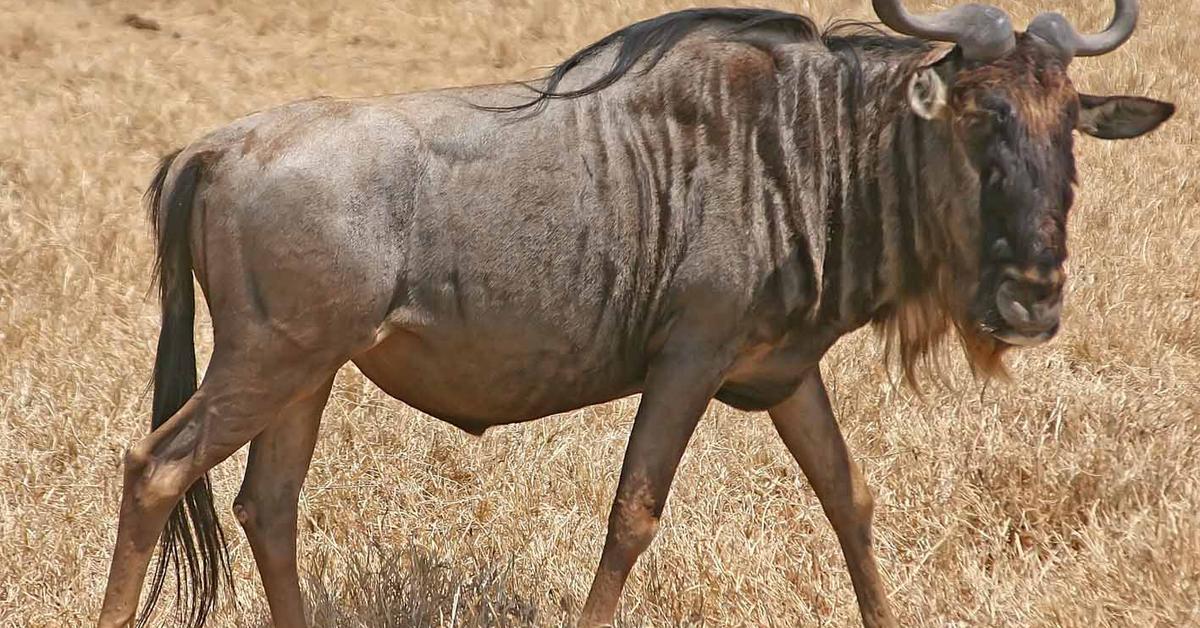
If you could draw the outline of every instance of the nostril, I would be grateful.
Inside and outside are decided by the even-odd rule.
[[[1030,321],[1031,317],[1027,306],[1021,305],[1021,301],[1013,301],[1013,313],[1022,321]]]
[[[1012,326],[1026,326],[1030,321],[1030,311],[1022,302],[1018,295],[1013,282],[1009,281],[1001,285],[996,294],[996,306],[1003,319]]]
[[[1060,295],[1053,294],[1048,297],[1041,300],[1033,304],[1032,310],[1032,314],[1038,321],[1053,322],[1057,322],[1061,314],[1062,306],[1062,300]]]
[[[1015,330],[1024,333],[1040,333],[1058,324],[1062,301],[1060,292],[1054,291],[1046,292],[1042,286],[1011,281],[1007,281],[998,288],[996,295],[996,308],[1002,319]]]
[[[1031,317],[1029,310],[1017,300],[1013,300],[1010,305],[1012,312],[1014,318],[1021,322],[1026,322],[1030,321]]]

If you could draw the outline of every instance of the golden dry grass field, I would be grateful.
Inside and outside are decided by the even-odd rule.
[[[95,621],[115,531],[123,451],[150,423],[146,388],[160,316],[148,289],[151,247],[139,199],[158,156],[250,111],[313,95],[362,95],[528,77],[623,24],[686,5],[683,0],[389,0],[197,1],[0,0],[0,626],[79,626]],[[840,342],[825,363],[836,409],[877,495],[877,546],[895,609],[907,626],[1200,626],[1200,97],[1200,0],[1145,0],[1142,26],[1131,43],[1108,57],[1076,61],[1073,76],[1084,91],[1157,96],[1180,104],[1178,117],[1147,139],[1122,143],[1080,139],[1081,192],[1071,221],[1071,279],[1064,331],[1050,346],[1011,354],[1012,383],[975,384],[951,353],[953,389],[932,389],[924,399],[890,385],[878,343],[868,331]],[[601,547],[607,514],[636,400],[631,399],[473,437],[392,401],[349,366],[337,380],[301,505],[301,565],[314,623],[332,626],[563,625],[578,615]],[[624,596],[619,623],[626,626],[855,626],[858,614],[836,541],[811,491],[765,417],[713,404],[684,459],[660,536],[637,566]],[[228,511],[245,462],[244,451],[215,470],[216,497],[233,545],[237,603],[223,606],[215,626],[266,625],[265,601],[246,543]],[[1037,11],[1060,8],[1090,30],[1107,23],[1109,0],[1008,0],[1002,3],[1022,25]],[[762,1],[816,17],[869,17],[867,0]],[[137,29],[122,20],[129,12],[158,22],[160,30]],[[197,329],[203,367],[212,332],[203,319]]]

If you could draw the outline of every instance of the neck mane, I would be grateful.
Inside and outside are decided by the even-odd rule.
[[[826,234],[820,251],[818,319],[853,329],[870,321],[883,336],[909,384],[916,388],[918,366],[939,370],[936,348],[956,331],[974,368],[986,374],[1000,373],[999,346],[972,326],[968,314],[978,272],[978,179],[946,123],[921,119],[908,106],[908,86],[911,75],[937,53],[926,47],[915,47],[905,40],[873,36],[851,36],[829,43],[832,55],[793,53],[781,64],[779,133],[783,147],[796,147],[795,188],[816,198],[794,200],[793,207],[804,207],[817,200],[818,216]]]
[[[541,81],[527,85],[534,95],[527,102],[494,110],[538,112],[550,101],[582,99],[611,87],[627,75],[646,76],[680,43],[696,32],[715,45],[736,42],[755,47],[773,60],[774,85],[754,87],[756,118],[758,149],[754,187],[761,187],[768,220],[809,254],[802,270],[815,278],[815,303],[809,313],[814,322],[848,330],[871,322],[886,340],[889,354],[896,356],[906,381],[916,389],[919,366],[939,367],[935,349],[955,330],[975,371],[987,374],[1002,373],[999,344],[973,327],[966,316],[977,275],[978,181],[946,125],[915,117],[908,104],[908,81],[916,70],[944,53],[927,41],[886,35],[870,24],[842,22],[822,32],[805,16],[762,9],[692,9],[652,18],[615,32],[569,57]],[[588,79],[580,83],[573,70],[589,67]],[[748,94],[744,85],[725,85],[729,93]]]

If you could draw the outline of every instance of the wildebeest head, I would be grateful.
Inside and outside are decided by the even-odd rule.
[[[1094,96],[1077,92],[1067,74],[1072,57],[1102,55],[1121,45],[1132,34],[1137,18],[1136,0],[1116,0],[1116,15],[1106,32],[1080,36],[1060,14],[1043,14],[1034,20],[1025,33],[1014,33],[1007,14],[990,6],[966,5],[931,16],[911,16],[897,2],[874,0],[877,13],[886,24],[906,34],[958,44],[950,54],[914,74],[909,89],[910,106],[919,117],[944,123],[979,177],[978,278],[971,282],[974,290],[959,325],[969,346],[972,338],[996,353],[1011,345],[1030,346],[1048,341],[1058,331],[1065,279],[1067,213],[1073,203],[1074,168],[1073,131],[1104,139],[1132,139],[1152,130],[1173,115],[1173,104],[1131,96]]]

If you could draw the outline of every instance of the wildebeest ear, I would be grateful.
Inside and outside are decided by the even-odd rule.
[[[947,88],[945,82],[937,70],[931,66],[920,68],[909,81],[908,96],[910,107],[917,116],[927,120],[933,120],[943,117],[946,111],[947,95]]]
[[[1174,104],[1147,98],[1127,96],[1097,96],[1079,93],[1081,110],[1076,128],[1081,132],[1101,139],[1128,139],[1138,137],[1154,130],[1173,115],[1176,109]]]

